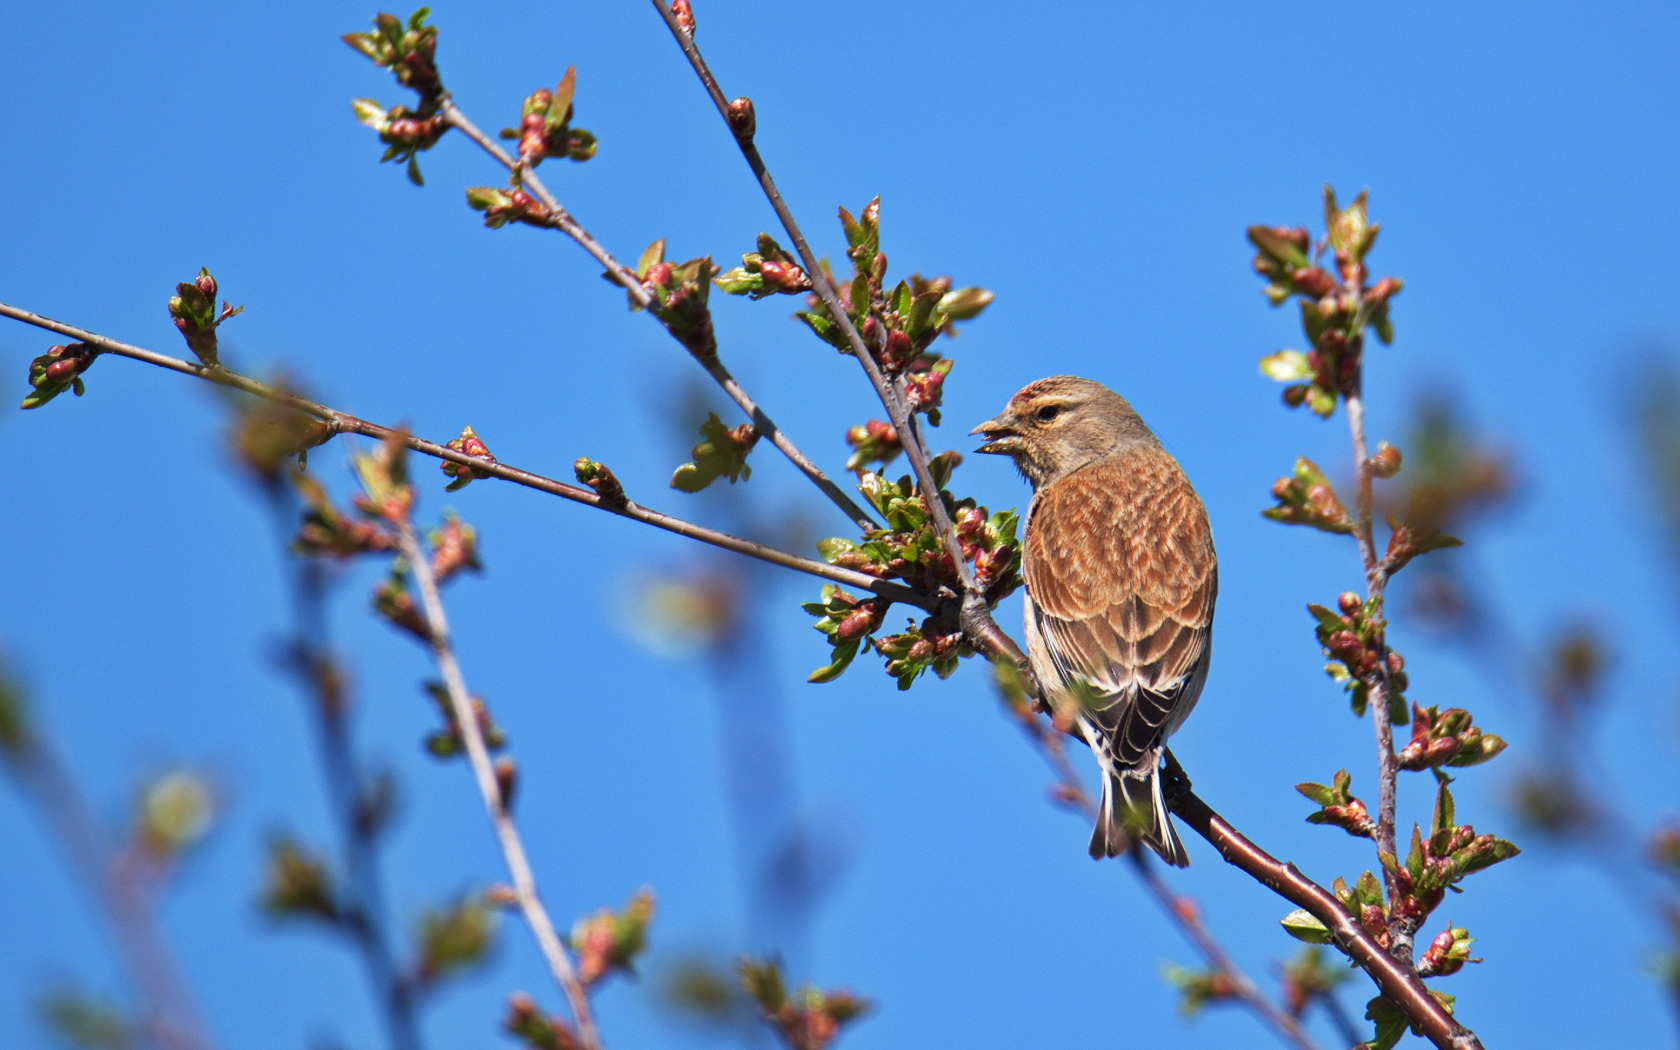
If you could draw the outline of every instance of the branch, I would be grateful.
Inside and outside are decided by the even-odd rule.
[[[407,515],[395,521],[399,549],[418,585],[431,648],[448,693],[456,725],[461,733],[479,792],[495,830],[521,911],[554,977],[569,1002],[584,1050],[600,1050],[600,1041],[585,990],[543,904],[538,897],[534,878],[521,838],[509,812],[474,709],[452,647],[448,624],[429,559],[423,550]]]
[[[1352,444],[1357,484],[1355,534],[1366,577],[1367,599],[1373,604],[1377,619],[1382,619],[1387,574],[1375,546],[1373,532],[1373,474],[1368,457],[1360,379],[1356,376],[1352,389],[1344,397]],[[1398,771],[1389,706],[1389,678],[1385,640],[1377,674],[1369,688],[1377,748],[1379,783],[1378,808],[1374,838],[1378,851],[1396,857],[1396,784]],[[1391,943],[1394,956],[1409,966],[1412,960],[1413,933],[1403,922],[1391,923]],[[1390,902],[1402,897],[1391,867],[1384,866],[1384,875]]]
[[[628,502],[620,503],[603,499],[593,491],[500,463],[491,462],[405,433],[401,442],[412,451],[470,468],[480,476],[494,477],[612,513],[727,550],[855,588],[867,590],[892,601],[933,611],[938,602],[905,586],[714,530]],[[245,377],[220,366],[204,366],[124,343],[0,302],[0,314],[91,345],[100,351],[138,360],[246,393],[296,410],[329,423],[333,433],[355,433],[382,441],[390,438],[395,429],[373,423]]]
[[[517,176],[521,185],[531,191],[547,209],[546,224],[570,236],[605,268],[610,279],[622,287],[643,310],[650,310],[654,299],[635,274],[616,260],[563,207],[530,167],[512,157],[465,116],[447,93],[442,98],[440,111],[448,124],[459,130]],[[867,513],[816,466],[751,398],[714,353],[705,354],[689,352],[752,421],[757,434],[768,438],[830,501],[865,531],[879,527]]]
[[[128,980],[137,993],[144,1012],[142,1027],[149,1039],[164,1050],[208,1050],[212,1045],[155,919],[132,864],[127,864],[63,763],[46,742],[31,733],[16,746],[0,748],[0,756],[11,769],[22,791],[35,802],[81,880],[105,913]]]
[[[1306,877],[1291,863],[1279,862],[1241,834],[1191,791],[1189,781],[1169,750],[1166,755],[1165,783],[1169,809],[1218,850],[1225,860],[1315,917],[1328,929],[1335,944],[1375,981],[1381,993],[1397,1005],[1412,1023],[1441,1050],[1482,1050],[1478,1037],[1458,1023],[1422,983],[1409,962],[1402,962],[1382,949],[1329,892]]]
[[[1306,1034],[1297,1020],[1271,1002],[1235,964],[1201,923],[1195,901],[1176,895],[1164,882],[1147,852],[1139,846],[1127,851],[1135,872],[1161,908],[1175,923],[1201,954],[1214,971],[1225,976],[1232,983],[1232,994],[1283,1040],[1301,1050],[1318,1050],[1317,1044]]]
[[[1214,971],[1230,979],[1234,998],[1283,1041],[1301,1050],[1318,1050],[1317,1046],[1301,1028],[1298,1022],[1267,999],[1196,917],[1197,906],[1191,897],[1175,895],[1151,866],[1143,850],[1136,848],[1129,851],[1135,873],[1161,909]],[[1068,759],[1059,734],[1024,707],[1016,709],[1022,729],[1058,777],[1053,799],[1093,820],[1097,818],[1097,808]]]
[[[738,130],[730,116],[729,105],[691,34],[682,28],[666,0],[651,0],[670,32],[682,49],[732,135],[792,243],[815,290],[846,339],[899,434],[902,448],[912,467],[932,523],[962,582],[960,625],[973,645],[988,656],[1006,656],[1023,666],[1026,661],[1018,646],[994,622],[984,595],[976,584],[932,475],[926,446],[899,390],[878,367],[797,224],[758,151],[750,129]]]
[[[327,644],[324,583],[319,564],[305,559],[294,567],[292,602],[295,635],[288,656],[289,669],[298,681],[317,726],[327,793],[338,820],[351,895],[343,903],[345,925],[360,952],[373,990],[381,1005],[393,1050],[418,1050],[422,1046],[413,983],[404,975],[392,952],[386,920],[383,885],[376,854],[377,823],[366,811],[349,722],[349,701],[343,675]],[[296,560],[284,554],[284,541],[290,537],[294,507],[274,486],[269,492],[278,534],[282,538],[283,569]]]

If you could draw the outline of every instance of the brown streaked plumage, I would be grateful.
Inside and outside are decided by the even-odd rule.
[[[1102,810],[1090,844],[1093,857],[1116,856],[1129,844],[1129,830],[1175,866],[1189,863],[1161,798],[1158,767],[1166,739],[1193,709],[1206,678],[1217,583],[1217,562],[1205,509],[1179,466],[1126,401],[1099,383],[1059,375],[1030,384],[1013,397],[1003,413],[972,431],[988,438],[978,451],[1010,455],[1034,489],[1024,546],[1025,624],[1028,654],[1036,675],[1055,705],[1074,704],[1076,724],[1104,770]]]

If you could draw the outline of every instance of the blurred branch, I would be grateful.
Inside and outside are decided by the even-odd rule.
[[[959,623],[974,648],[990,656],[1006,656],[1025,668],[1026,658],[1017,645],[994,621],[983,589],[978,587],[932,473],[925,441],[898,383],[884,375],[837,296],[829,278],[805,238],[755,146],[751,100],[727,101],[688,29],[684,27],[665,0],[651,0],[707,91],[800,257],[804,270],[888,413],[910,463],[931,522],[962,583]],[[746,118],[732,117],[732,105]]]
[[[85,887],[106,915],[127,978],[141,1002],[140,1032],[149,1043],[165,1050],[209,1050],[212,1044],[157,924],[142,880],[143,866],[114,844],[107,829],[91,809],[72,776],[37,730],[23,722],[21,696],[0,697],[7,708],[6,731],[0,734],[0,761],[11,771],[24,795],[37,807]],[[11,690],[10,684],[0,681],[0,692]]]
[[[650,310],[654,300],[637,275],[617,261],[568,213],[538,177],[532,167],[515,160],[471,122],[446,93],[442,100],[440,111],[448,123],[462,132],[516,176],[520,185],[530,190],[547,209],[546,224],[570,236],[605,268],[610,279],[623,288],[643,310]],[[807,457],[746,392],[713,352],[704,354],[691,351],[691,355],[752,421],[757,434],[768,438],[835,506],[866,531],[878,527],[870,516]]]
[[[448,623],[431,564],[408,517],[404,516],[394,521],[399,549],[418,586],[430,646],[447,691],[454,717],[466,749],[474,777],[509,871],[518,905],[555,979],[570,1004],[584,1050],[599,1050],[601,1044],[585,988],[537,893],[535,881],[521,837],[509,811],[497,773],[488,752],[479,721],[453,650]]]
[[[332,654],[326,638],[324,581],[318,561],[295,561],[292,598],[295,635],[286,655],[288,667],[300,685],[316,723],[329,802],[339,824],[350,892],[339,899],[343,925],[360,952],[376,997],[381,1004],[394,1050],[418,1050],[422,1045],[416,1010],[416,988],[394,959],[387,927],[382,880],[377,858],[377,838],[388,814],[380,810],[389,806],[388,799],[368,796],[359,773],[349,722],[350,702],[343,670]],[[280,497],[280,485],[270,488],[277,526],[283,539],[290,535],[292,505]]]
[[[1301,1050],[1319,1050],[1295,1019],[1272,1003],[1227,953],[1200,921],[1194,899],[1173,893],[1153,867],[1144,849],[1134,848],[1128,851],[1136,875],[1164,914],[1174,923],[1212,970],[1230,982],[1230,996],[1275,1033],[1280,1040]],[[1056,774],[1057,783],[1053,789],[1053,801],[1078,812],[1093,821],[1097,816],[1097,808],[1067,757],[1059,732],[1023,705],[1009,705],[1028,738]]]
[[[592,490],[494,462],[405,434],[400,439],[409,450],[469,468],[479,476],[494,477],[603,510],[727,550],[846,585],[867,590],[890,600],[930,610],[937,603],[910,588],[703,527],[635,504],[605,499]],[[338,433],[356,433],[379,440],[389,440],[394,430],[285,392],[219,366],[204,366],[124,343],[0,302],[0,314],[85,343],[99,351],[141,361],[247,393],[320,419],[328,425],[324,439]]]

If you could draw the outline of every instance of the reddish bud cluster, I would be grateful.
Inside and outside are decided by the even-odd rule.
[[[494,465],[497,461],[470,425],[462,427],[461,436],[446,443],[445,447]],[[446,487],[446,491],[457,491],[476,479],[484,479],[492,476],[481,469],[446,460],[441,463],[441,472],[454,480]]]
[[[531,1050],[579,1050],[580,1043],[574,1031],[566,1021],[542,1012],[526,993],[515,993],[509,997],[508,1008],[503,1020],[504,1030],[522,1041]]]
[[[1329,417],[1339,397],[1356,394],[1361,381],[1363,336],[1369,326],[1385,344],[1393,338],[1387,305],[1402,283],[1390,276],[1367,288],[1364,258],[1373,245],[1380,227],[1367,221],[1365,193],[1341,209],[1331,188],[1325,187],[1326,239],[1315,246],[1304,228],[1252,226],[1247,237],[1257,250],[1252,267],[1270,282],[1264,292],[1275,307],[1296,296],[1301,302],[1302,328],[1311,345],[1307,353],[1286,350],[1262,360],[1262,369],[1273,378],[1290,383],[1282,397],[1291,408],[1307,403],[1319,416]],[[1328,247],[1334,254],[1336,273],[1327,272],[1317,261]]]
[[[628,501],[622,485],[610,469],[601,463],[591,460],[587,457],[579,457],[574,464],[574,471],[578,480],[593,489],[600,498],[603,504],[613,508],[622,508]]]
[[[205,366],[215,366],[218,362],[217,327],[224,321],[242,312],[243,307],[234,307],[224,301],[219,315],[215,306],[218,284],[206,268],[202,268],[194,282],[177,284],[177,294],[168,300],[168,310],[175,326],[182,334],[189,347]]]
[[[823,1050],[838,1034],[842,1027],[869,1010],[869,1003],[845,990],[823,992],[812,986],[807,986],[790,996],[787,992],[778,966],[773,962],[743,959],[738,970],[741,985],[759,1006],[763,1020],[777,1033],[791,1050]]]
[[[1365,602],[1355,592],[1345,592],[1338,597],[1339,614],[1314,603],[1307,608],[1317,621],[1315,633],[1326,655],[1334,661],[1326,667],[1327,673],[1350,691],[1353,711],[1363,716],[1371,686],[1386,680],[1389,716],[1397,725],[1407,722],[1407,712],[1403,697],[1408,684],[1403,657],[1386,649],[1384,638],[1385,622],[1376,616],[1374,604]]]
[[[863,424],[851,427],[846,432],[845,439],[853,450],[845,465],[847,469],[860,474],[871,466],[885,466],[897,458],[903,449],[896,429],[885,421],[872,419]]]
[[[1301,456],[1297,460],[1293,476],[1277,479],[1270,492],[1278,505],[1262,511],[1264,517],[1281,523],[1301,525],[1336,534],[1352,534],[1353,521],[1325,474],[1313,461]]]
[[[1505,749],[1506,742],[1493,734],[1485,734],[1472,724],[1472,714],[1462,709],[1453,708],[1438,712],[1436,707],[1426,708],[1413,704],[1413,732],[1411,740],[1397,755],[1399,768],[1413,771],[1444,766],[1471,766],[1490,760]]]
[[[299,532],[293,540],[293,549],[302,554],[343,558],[361,554],[394,550],[396,545],[394,536],[379,524],[352,517],[341,512],[332,502],[319,482],[307,474],[294,472],[293,481],[306,506]]]
[[[1442,931],[1435,936],[1416,962],[1416,970],[1420,977],[1432,977],[1449,975],[1457,972],[1468,962],[1480,962],[1480,959],[1471,958],[1469,954],[1473,940],[1464,928],[1451,927]]]
[[[577,957],[578,978],[586,987],[594,985],[614,971],[635,974],[634,962],[645,946],[646,932],[653,916],[655,903],[652,891],[644,888],[631,898],[624,908],[616,913],[602,908],[593,915],[577,919],[570,936],[570,944]]]
[[[97,350],[85,343],[77,343],[55,346],[31,361],[28,376],[31,392],[22,402],[21,409],[31,409],[39,407],[68,389],[78,397],[84,393],[85,387],[80,377],[91,365],[98,354]]]
[[[1295,786],[1298,792],[1320,805],[1321,809],[1306,818],[1309,822],[1339,827],[1356,837],[1373,838],[1376,827],[1363,802],[1351,795],[1351,776],[1344,770],[1339,770],[1334,776],[1332,786],[1306,782]]]
[[[886,672],[895,677],[901,690],[907,689],[924,672],[931,669],[940,678],[948,678],[955,670],[961,657],[972,654],[972,650],[959,626],[943,617],[929,616],[919,625],[912,623],[905,632],[874,639],[872,643],[877,652],[886,658]]]
[[[417,92],[424,102],[434,102],[442,95],[442,86],[435,64],[437,28],[423,24],[428,10],[422,8],[406,22],[393,15],[381,12],[374,17],[375,31],[347,34],[340,39],[382,67],[390,69],[400,84]]]
[[[482,566],[478,559],[476,544],[476,531],[453,513],[447,513],[442,526],[429,537],[433,549],[431,563],[432,572],[438,584],[443,584],[458,572],[465,569],[481,572]]]
[[[447,689],[441,682],[429,681],[424,684],[424,688],[438,710],[444,725],[426,737],[424,745],[428,753],[438,758],[450,758],[465,751],[465,742]],[[469,698],[471,710],[487,751],[496,752],[506,747],[506,735],[494,721],[481,697],[475,695]]]
[[[374,590],[373,607],[376,614],[394,626],[407,632],[422,642],[431,644],[432,636],[429,622],[419,609],[407,587],[406,577],[393,573]]]
[[[1415,824],[1410,851],[1403,863],[1390,854],[1381,854],[1380,858],[1398,893],[1389,910],[1393,925],[1407,933],[1414,933],[1440,903],[1446,891],[1468,875],[1516,855],[1520,851],[1513,844],[1488,834],[1477,835],[1473,827],[1454,823],[1454,805],[1446,778],[1442,777],[1438,789],[1431,833],[1425,837]]]
[[[552,213],[545,204],[529,195],[519,185],[506,189],[487,187],[470,187],[465,191],[469,207],[484,213],[485,227],[494,229],[516,222],[539,227],[552,225]]]
[[[499,136],[506,140],[518,139],[519,162],[527,169],[535,168],[548,156],[565,157],[578,162],[587,161],[595,155],[597,148],[596,138],[590,131],[570,126],[573,114],[576,83],[576,67],[569,67],[553,91],[542,88],[527,96],[522,105],[520,124],[517,129],[503,128]]]

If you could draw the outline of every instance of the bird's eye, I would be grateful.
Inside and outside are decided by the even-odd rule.
[[[1037,410],[1035,417],[1040,423],[1047,423],[1053,420],[1060,414],[1061,410],[1060,406],[1052,405],[1047,405]]]

